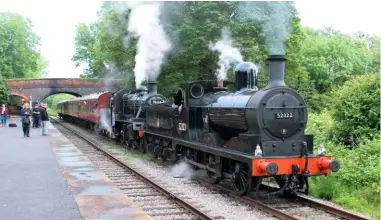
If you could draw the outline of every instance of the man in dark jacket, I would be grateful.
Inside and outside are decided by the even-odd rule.
[[[24,136],[25,137],[30,137],[29,133],[30,129],[31,118],[32,114],[32,110],[29,106],[29,103],[25,103],[21,111],[21,119],[22,125]]]
[[[40,114],[41,119],[42,123],[42,134],[43,136],[47,136],[47,126],[49,119],[49,117],[47,111],[47,106],[43,103],[41,103]]]
[[[33,109],[33,123],[32,128],[38,128],[39,126],[39,121],[40,115],[38,103],[36,103]]]

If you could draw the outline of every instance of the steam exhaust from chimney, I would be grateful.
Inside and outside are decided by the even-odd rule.
[[[148,82],[147,84],[148,92],[151,94],[157,94],[157,82]]]
[[[267,59],[269,62],[269,82],[266,88],[279,87],[286,86],[285,83],[284,79],[285,73],[285,63],[287,59],[286,59],[284,55],[270,55],[268,59]]]

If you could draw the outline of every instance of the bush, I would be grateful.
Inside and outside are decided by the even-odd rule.
[[[314,136],[315,149],[317,149],[317,146],[321,143],[322,143],[326,142],[329,136],[331,130],[333,126],[333,122],[332,120],[331,113],[326,109],[324,109],[320,114],[310,113],[309,113],[307,126],[306,131],[306,133],[311,134],[315,135]]]
[[[327,154],[332,156],[341,162],[341,168],[337,173],[333,173],[326,176],[314,177],[310,179],[311,195],[321,198],[331,200],[345,207],[353,209],[372,216],[378,218],[380,217],[379,206],[380,208],[380,151],[378,139],[368,140],[365,139],[357,148],[351,149],[327,140],[330,138],[330,130],[334,128],[336,122],[333,122],[329,111],[325,109],[321,114],[310,113],[306,132],[314,135],[315,149],[321,142],[327,150]]]
[[[380,217],[379,209],[380,205],[380,173],[379,169],[380,165],[380,155],[379,140],[371,140],[373,141],[368,141],[353,150],[346,148],[343,146],[338,146],[331,142],[327,142],[324,144],[327,149],[327,154],[331,155],[341,163],[341,169],[336,173],[332,173],[327,176],[323,176],[311,178],[311,188],[310,193],[314,196],[325,199],[332,200],[342,206],[353,209],[378,218]]]
[[[362,139],[373,139],[379,137],[380,125],[380,78],[379,74],[363,74],[365,75],[358,76],[348,81],[342,86],[334,91],[333,92],[334,101],[333,102],[333,112],[332,116],[335,122],[332,130],[333,140],[337,143],[341,143],[348,146],[359,145]]]

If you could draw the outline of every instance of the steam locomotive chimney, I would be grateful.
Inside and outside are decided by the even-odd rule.
[[[157,94],[157,82],[148,82],[147,84],[148,92],[151,94]]]
[[[269,63],[269,82],[266,88],[269,88],[282,86],[286,86],[284,81],[285,69],[285,63],[287,59],[286,59],[284,55],[270,55],[268,59]]]
[[[218,87],[222,88],[223,86],[223,81],[217,81],[217,87]]]

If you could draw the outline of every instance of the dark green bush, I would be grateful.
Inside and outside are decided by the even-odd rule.
[[[337,143],[341,143],[348,146],[358,145],[362,140],[378,138],[380,129],[380,78],[379,74],[365,74],[353,78],[337,89],[332,94],[334,99],[332,109],[333,113],[332,116],[335,122],[332,130],[333,140]]]

